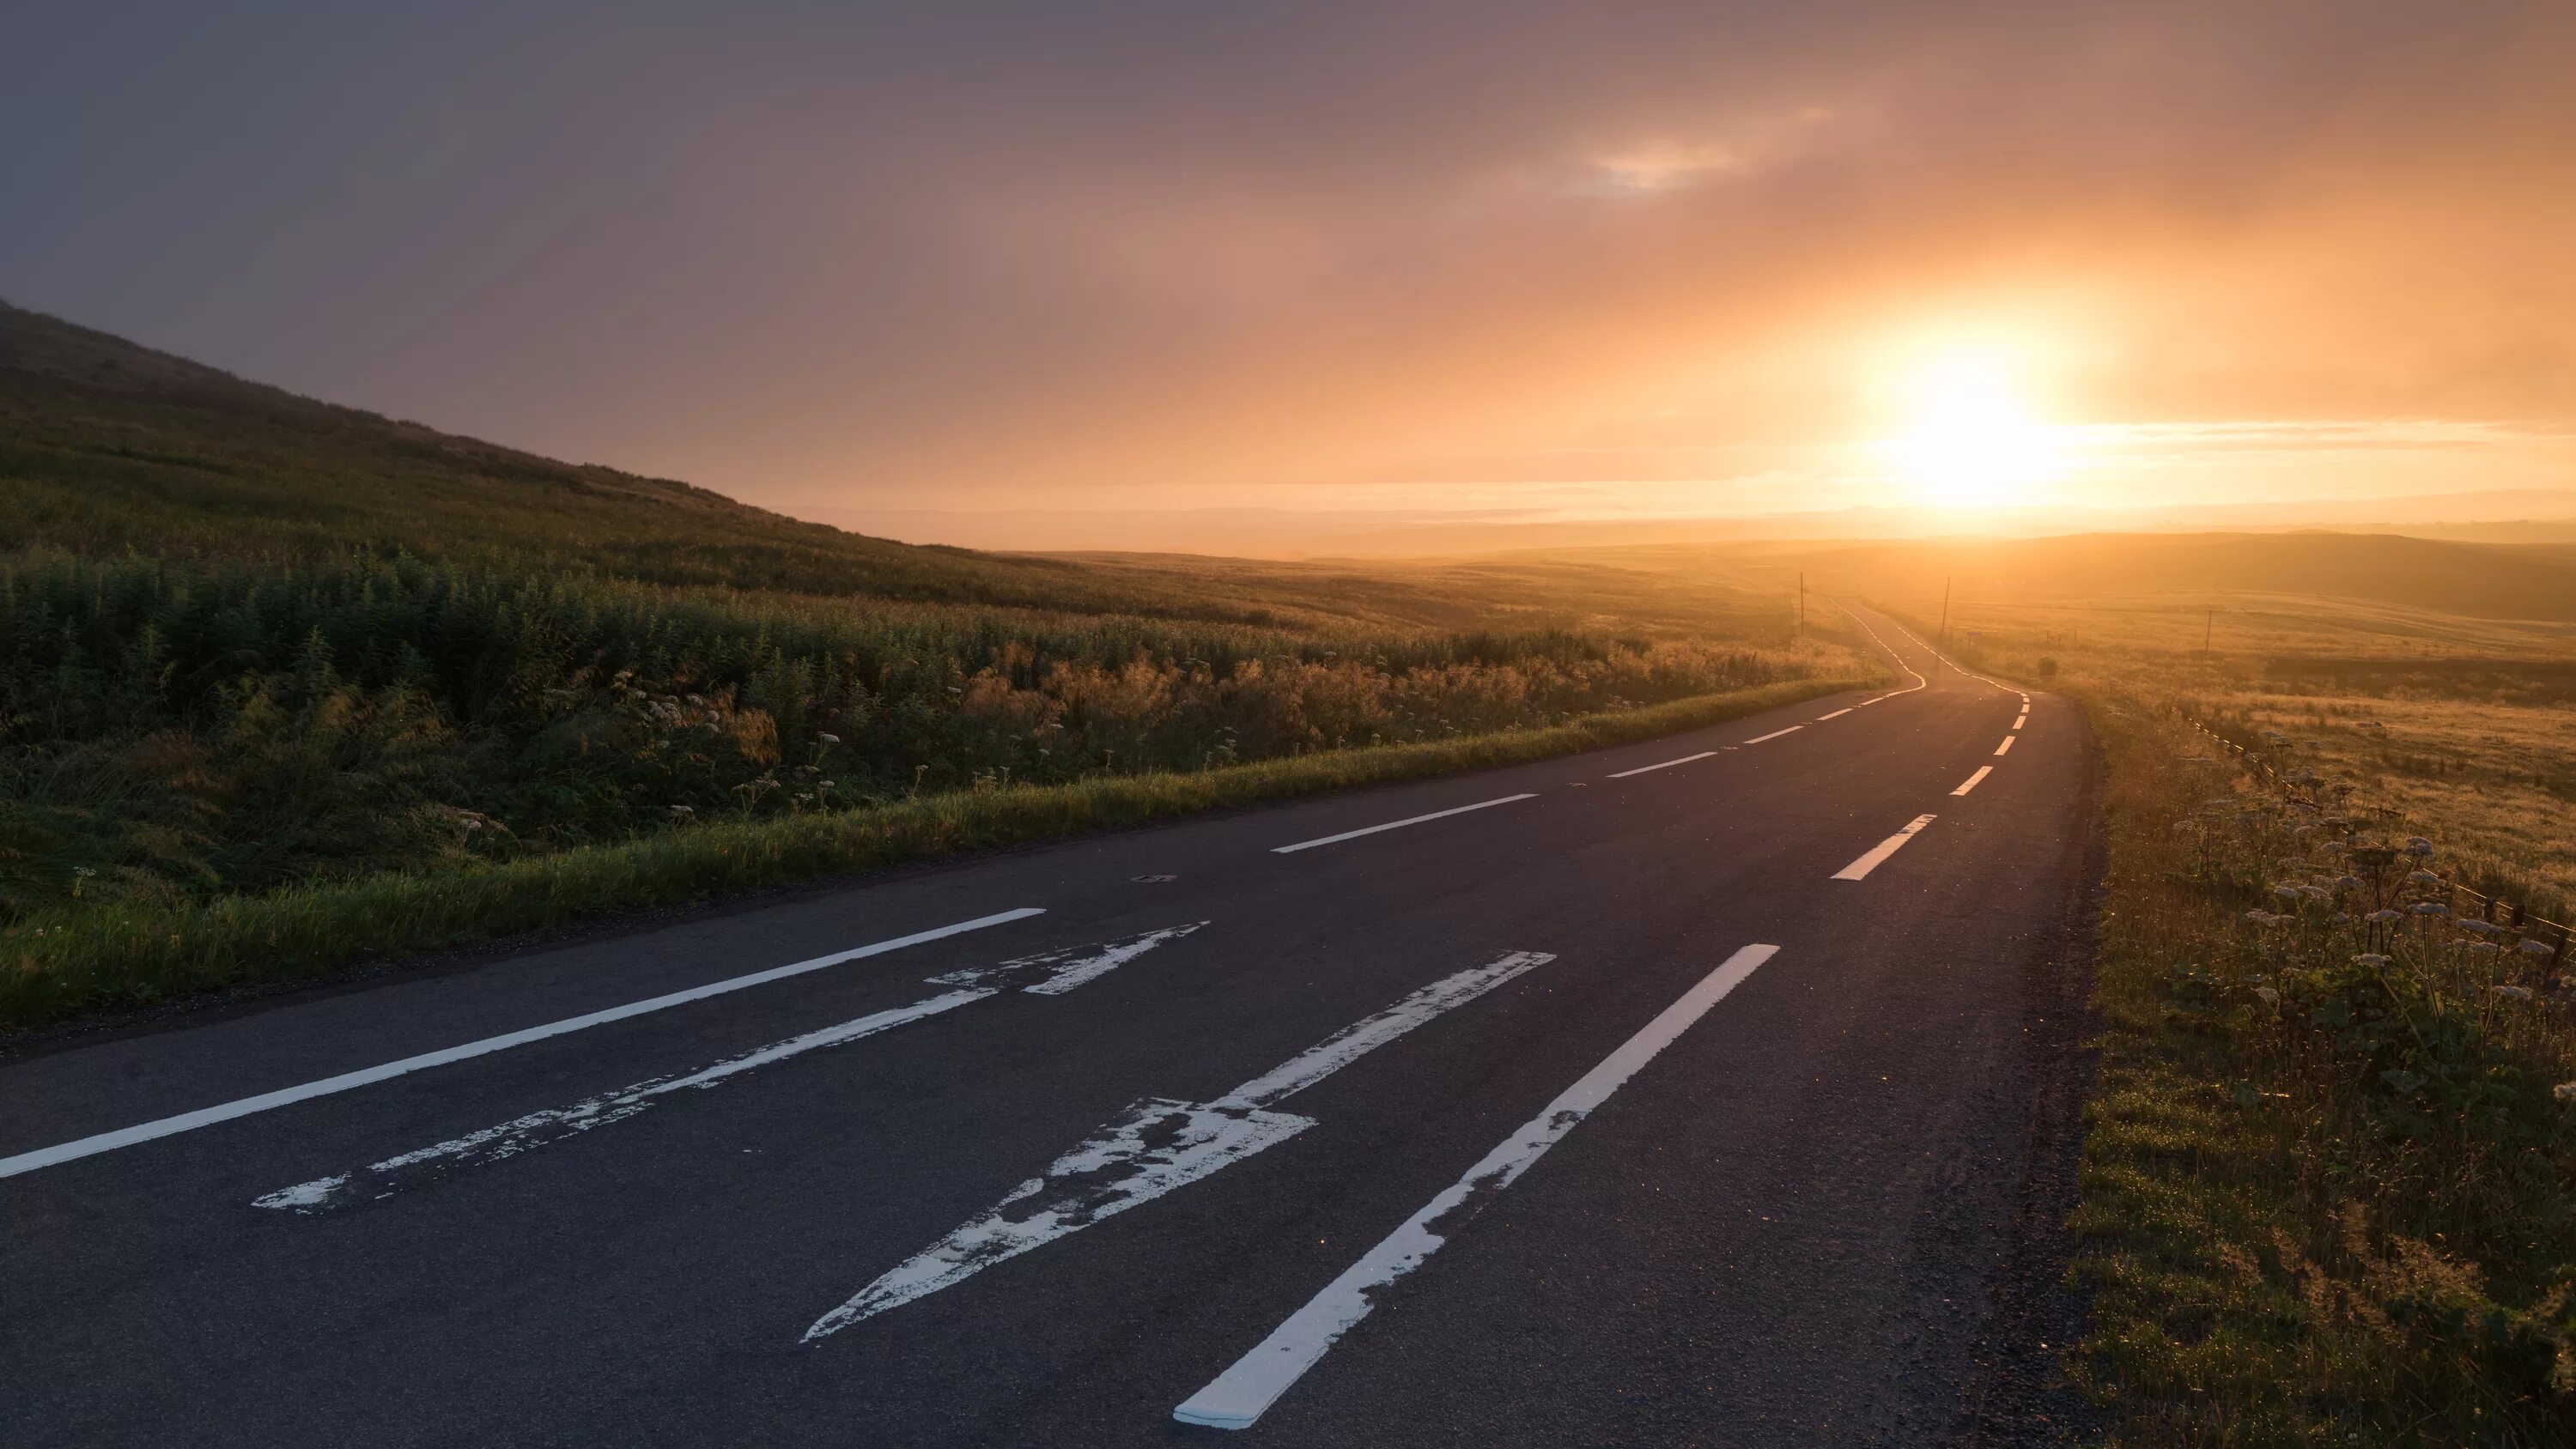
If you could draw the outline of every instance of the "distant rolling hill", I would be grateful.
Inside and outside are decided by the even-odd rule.
[[[1208,598],[1178,599],[1149,581],[1054,559],[997,556],[875,539],[781,516],[687,484],[565,463],[294,394],[0,302],[0,551],[48,545],[88,554],[213,555],[292,563],[341,556],[354,545],[464,562],[580,569],[647,582],[990,604],[1226,616],[1243,612]]]
[[[2164,593],[2254,593],[2342,598],[2483,619],[2576,622],[2576,550],[2562,545],[2499,545],[2378,534],[2294,533],[2107,533],[2024,539],[1933,539],[1809,546],[1786,544],[1608,549],[1594,552],[1602,562],[1655,571],[1689,573],[1719,570],[1766,589],[1792,587],[1794,574],[1804,573],[1810,588],[1938,597],[1948,579],[1963,598],[2071,598]]]

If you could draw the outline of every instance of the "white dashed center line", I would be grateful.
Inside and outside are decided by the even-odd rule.
[[[1855,707],[1847,707],[1829,713],[1823,716],[1818,717],[1816,722],[1821,722],[1850,714]]]
[[[1787,728],[1740,742],[1748,745],[1761,743],[1778,738],[1802,729],[1804,725],[1794,725]]]
[[[1980,766],[1964,783],[1949,793],[1954,796],[1965,796],[1990,774],[1994,766]]]
[[[2009,752],[2017,736],[2007,735],[1998,746],[1994,752],[1995,756],[2001,756]]]
[[[1625,771],[1613,773],[1606,778],[1619,779],[1663,769],[1711,757],[1719,751],[1711,750],[1702,752]]]
[[[1857,881],[1863,879],[1936,818],[1933,814],[1924,814],[1835,874],[1831,879]]]
[[[1274,848],[1272,853],[1292,853],[1408,826],[1536,797],[1531,791],[1425,814]]]

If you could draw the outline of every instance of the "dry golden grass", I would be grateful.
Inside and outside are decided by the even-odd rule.
[[[2292,737],[2284,757],[2352,784],[2356,803],[2395,809],[2410,830],[2442,840],[2455,872],[2474,883],[2493,880],[2560,920],[2576,905],[2576,631],[2560,624],[2474,619],[2370,602],[2270,594],[2178,594],[2003,600],[1952,598],[1948,630],[1955,652],[1972,663],[2035,681],[2054,659],[2057,682],[2079,687],[2113,686],[2176,704],[2250,739],[2266,729]],[[1888,602],[1928,626],[1939,619],[1941,600],[1908,595]]]
[[[2081,1204],[2071,1224],[2095,1322],[2070,1367],[2113,1414],[2112,1442],[2131,1445],[2420,1444],[2576,1444],[2576,1000],[2550,931],[2492,930],[2411,909],[2446,893],[2416,871],[2506,894],[2565,921],[2576,879],[2576,645],[2563,625],[2477,619],[2344,599],[2236,593],[1950,599],[1949,640],[1969,666],[2065,688],[2084,703],[2105,746],[2110,859],[2098,971],[2102,1082],[2089,1109]],[[2187,723],[2198,718],[2306,780],[2304,809]],[[1883,600],[1929,631],[1942,599],[1908,591]],[[2411,835],[2429,843],[2422,857],[2391,849]]]

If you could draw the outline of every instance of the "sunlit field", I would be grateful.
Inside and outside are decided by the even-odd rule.
[[[2576,1006],[2563,931],[2576,885],[2576,642],[2563,622],[2478,619],[2368,600],[2233,592],[1999,598],[1980,580],[1946,603],[1951,652],[1968,666],[2071,692],[2084,703],[2106,750],[2110,871],[2101,924],[2102,1085],[2090,1113],[2077,1257],[2096,1321],[2074,1364],[2129,1444],[2419,1443],[2560,1444],[2576,1399],[2576,1219],[2568,1131],[2576,1096]],[[1890,601],[1930,636],[1944,603],[1917,581]],[[2274,764],[2269,779],[2194,721]]]
[[[2396,605],[2289,595],[2192,594],[2010,602],[1961,597],[1950,605],[1950,640],[1959,657],[2034,680],[2053,673],[2067,683],[2114,684],[2170,700],[2210,724],[2250,740],[2266,730],[2289,736],[2284,752],[2300,764],[2354,784],[2354,799],[2394,810],[2415,829],[2444,838],[2460,871],[2534,894],[2559,919],[2576,896],[2576,628],[2549,622],[2474,619]],[[1939,599],[1913,595],[1902,602],[1910,617],[1937,620]]]

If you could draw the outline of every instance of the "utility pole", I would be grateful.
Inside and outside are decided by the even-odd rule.
[[[2210,654],[2212,637],[2214,633],[2214,606],[2208,612],[2205,622],[2204,647],[2203,653],[2205,660]]]
[[[1803,635],[1805,624],[1805,596],[1803,571],[1799,571],[1798,576],[1798,629]]]
[[[1945,576],[1944,596],[1938,633],[1938,637],[1941,643],[1946,645],[1946,616],[1951,590],[1951,580],[1949,576]]]

